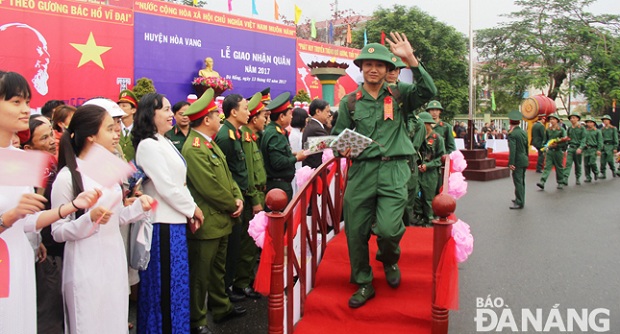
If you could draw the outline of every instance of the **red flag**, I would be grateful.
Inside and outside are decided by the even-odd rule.
[[[127,163],[103,147],[95,143],[90,149],[86,155],[83,162],[79,166],[79,171],[94,180],[101,185],[105,187],[110,187],[120,183],[135,171],[130,164]]]
[[[347,24],[347,29],[346,42],[347,44],[351,44],[352,40],[352,36],[350,24]]]
[[[385,45],[385,35],[384,31],[381,31],[381,41],[380,41],[382,45]]]
[[[48,166],[49,158],[49,154],[41,151],[24,151],[16,149],[4,149],[0,151],[0,185],[7,186],[26,186],[45,187],[44,178],[46,174],[45,171]]]
[[[0,3],[0,45],[20,45],[20,48],[0,48],[0,69],[19,72],[31,83],[32,93],[31,108],[40,108],[48,99],[60,99],[71,105],[78,106],[93,96],[103,96],[116,99],[122,87],[130,86],[133,82],[133,48],[134,43],[133,28],[133,10],[128,8],[101,6],[80,1],[80,13],[47,12],[41,7],[21,9],[6,1]],[[71,8],[77,7],[73,1],[58,0],[57,4]],[[90,13],[101,11],[113,14],[96,18]]]
[[[232,0],[228,0],[228,11],[231,12],[232,10]]]

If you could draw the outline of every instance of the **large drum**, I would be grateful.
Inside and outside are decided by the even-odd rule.
[[[551,99],[543,95],[536,95],[528,98],[523,101],[521,107],[521,111],[524,119],[529,120],[533,120],[539,115],[550,115],[556,112],[556,107],[555,102]]]

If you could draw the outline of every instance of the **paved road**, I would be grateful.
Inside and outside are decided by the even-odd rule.
[[[513,333],[509,325],[513,322],[508,315],[513,315],[519,333],[545,332],[545,324],[549,323],[548,332],[560,333],[559,327],[573,325],[573,333],[596,332],[620,333],[620,203],[618,199],[620,179],[607,179],[575,187],[573,176],[564,190],[557,190],[554,173],[547,182],[545,191],[540,191],[535,185],[541,175],[528,171],[526,177],[526,204],[524,210],[509,210],[514,189],[511,178],[487,182],[469,182],[468,194],[457,202],[456,216],[470,224],[475,241],[474,251],[466,263],[460,264],[460,310],[451,312],[450,333],[461,334],[491,332]],[[536,315],[536,309],[541,309],[542,330],[536,330],[530,326],[526,331],[521,322],[522,308]],[[577,325],[579,321],[569,321],[569,309],[577,309],[581,317],[584,308],[593,321],[580,322],[588,328],[582,330]],[[485,299],[490,295],[497,305],[508,305],[500,308],[478,307],[477,298]],[[500,330],[491,324],[492,312],[497,315]],[[476,325],[476,313],[485,313],[485,320]],[[604,331],[606,320],[609,324],[609,331]],[[499,320],[504,313],[506,322]]]

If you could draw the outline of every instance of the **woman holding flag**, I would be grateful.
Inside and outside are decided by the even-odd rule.
[[[65,333],[126,333],[129,308],[127,297],[129,293],[126,253],[119,226],[145,219],[154,202],[152,198],[144,194],[128,206],[123,206],[123,195],[120,183],[128,174],[121,172],[128,165],[113,154],[119,139],[113,118],[124,113],[112,100],[98,98],[88,101],[77,109],[69,126],[63,134],[60,143],[58,174],[52,188],[52,205],[65,202],[84,189],[102,189],[102,194],[92,211],[79,210],[76,214],[66,215],[52,226],[52,235],[57,242],[66,242],[64,255],[63,280],[63,294],[65,302]]]
[[[31,90],[25,78],[18,73],[0,71],[0,162],[5,163],[28,165],[29,169],[19,169],[15,168],[16,172],[3,174],[0,183],[0,333],[18,333],[33,334],[37,332],[34,254],[25,233],[38,231],[62,217],[67,216],[81,208],[90,208],[96,201],[101,193],[96,190],[81,193],[76,197],[72,196],[64,201],[57,207],[42,212],[46,201],[45,197],[34,193],[32,188],[41,184],[29,184],[26,180],[36,173],[43,174],[48,159],[43,159],[38,168],[30,160],[37,160],[36,153],[26,154],[10,145],[13,134],[18,133],[26,140],[29,136],[29,123]],[[24,184],[16,185],[16,181]]]

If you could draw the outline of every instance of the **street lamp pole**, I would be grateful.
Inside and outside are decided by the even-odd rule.
[[[472,16],[472,0],[469,0],[469,103],[468,126],[468,139],[469,145],[468,149],[474,149],[474,118],[475,106],[474,83],[474,66],[473,55],[474,51],[473,46],[473,39]]]

